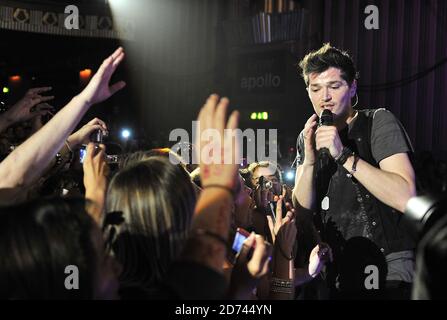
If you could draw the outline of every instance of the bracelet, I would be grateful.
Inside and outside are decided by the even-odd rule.
[[[354,155],[354,151],[353,153],[348,147],[343,147],[341,154],[335,159],[336,163],[337,163],[342,166],[344,165],[344,164],[351,155]]]
[[[229,192],[232,197],[235,198],[235,194],[234,190],[229,187],[223,185],[215,184],[212,184],[204,186],[203,185],[202,189],[211,188],[218,188],[223,189]]]
[[[279,287],[290,288],[294,287],[293,286],[293,281],[290,279],[282,279],[280,278],[272,277],[270,283],[271,281],[271,285]]]
[[[73,152],[73,151],[69,145],[67,141],[68,140],[65,140],[65,144],[69,151],[72,152]]]
[[[270,287],[270,291],[277,293],[292,294],[293,292],[293,288],[284,288],[272,286]]]
[[[354,159],[351,170],[350,172],[345,175],[349,178],[352,178],[354,173],[356,172],[356,166],[359,159],[359,157],[354,154],[352,155],[354,155]]]
[[[195,230],[194,231],[194,235],[197,236],[208,236],[215,239],[226,247],[228,246],[228,244],[226,240],[220,235],[216,233],[203,229],[197,229]]]
[[[270,281],[270,290],[274,292],[281,293],[285,293],[289,294],[293,293],[293,281],[290,279],[282,279],[274,277],[272,277]]]

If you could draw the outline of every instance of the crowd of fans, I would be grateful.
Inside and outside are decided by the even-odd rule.
[[[47,102],[54,98],[48,95],[51,88],[33,88],[20,100],[0,116],[1,141],[0,186],[1,215],[0,236],[0,299],[319,299],[316,288],[322,280],[325,267],[332,259],[332,249],[320,239],[310,218],[293,207],[292,190],[283,183],[281,169],[277,164],[264,161],[253,163],[243,170],[238,164],[209,163],[200,158],[200,163],[197,167],[186,163],[173,164],[170,158],[178,156],[168,148],[139,151],[112,159],[107,155],[105,146],[97,136],[107,134],[107,124],[100,119],[93,119],[73,133],[88,109],[107,99],[125,86],[124,81],[109,85],[112,74],[124,58],[124,50],[120,48],[104,61],[85,89],[57,113]],[[201,124],[200,130],[215,129],[221,131],[238,128],[238,115],[236,111],[227,116],[228,99],[211,95],[203,106],[197,119]],[[80,274],[76,288],[67,287],[67,266],[75,266]],[[435,179],[445,172],[445,163],[429,170],[428,178]],[[445,192],[445,182],[419,181],[424,188],[433,186]],[[224,147],[237,151],[237,142]],[[427,253],[435,261],[433,245]],[[236,240],[243,236],[243,244],[238,248]],[[195,146],[199,154],[204,146],[199,143]],[[443,252],[439,259],[446,259]],[[347,286],[342,282],[341,291]]]

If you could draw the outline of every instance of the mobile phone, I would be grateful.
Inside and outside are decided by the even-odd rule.
[[[243,243],[250,235],[250,233],[246,230],[242,228],[238,228],[232,245],[232,249],[236,252],[239,253],[242,248],[243,244]]]

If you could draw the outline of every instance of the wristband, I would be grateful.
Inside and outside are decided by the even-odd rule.
[[[340,155],[335,159],[336,163],[342,166],[344,165],[344,164],[350,156],[354,155],[354,151],[353,153],[348,147],[344,147]]]

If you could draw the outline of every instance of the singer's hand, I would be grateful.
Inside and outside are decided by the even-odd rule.
[[[315,137],[316,145],[316,149],[319,150],[323,148],[327,148],[329,150],[330,154],[334,159],[338,157],[341,153],[343,149],[343,143],[342,145],[336,126],[320,126],[316,131],[316,139]]]
[[[317,115],[313,114],[307,121],[304,128],[303,132],[304,138],[304,144],[305,152],[304,165],[314,165],[316,156],[315,155],[315,131],[317,127]]]

